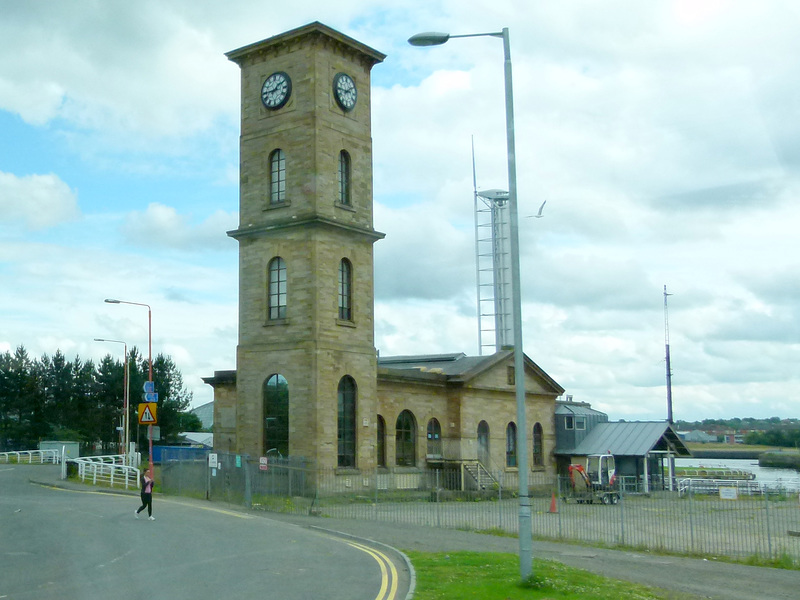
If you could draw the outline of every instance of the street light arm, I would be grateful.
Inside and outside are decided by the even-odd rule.
[[[413,46],[423,47],[430,46],[441,45],[445,43],[450,39],[455,38],[478,37],[490,36],[491,37],[503,37],[503,32],[452,35],[447,33],[437,32],[426,32],[417,34],[408,39],[408,43]]]

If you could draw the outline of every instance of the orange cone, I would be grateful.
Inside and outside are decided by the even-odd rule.
[[[557,503],[555,495],[553,491],[549,512],[552,513],[556,513],[558,512],[557,507]]]

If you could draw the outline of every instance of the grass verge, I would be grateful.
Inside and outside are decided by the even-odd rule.
[[[513,554],[469,552],[429,553],[406,551],[416,570],[416,581],[415,600],[460,600],[472,598],[487,600],[672,600],[686,596],[629,582],[610,579],[582,570],[565,566],[556,562],[537,559],[533,561],[533,574],[529,582],[519,582],[519,558]]]

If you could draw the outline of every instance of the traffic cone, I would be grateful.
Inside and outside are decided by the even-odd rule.
[[[552,513],[558,513],[556,497],[554,492],[553,491],[549,512]]]

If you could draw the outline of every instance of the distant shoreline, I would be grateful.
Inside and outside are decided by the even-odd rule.
[[[757,460],[763,454],[767,452],[767,450],[742,450],[738,451],[732,450],[703,450],[690,448],[693,458],[726,459],[750,459]]]
[[[699,459],[717,459],[722,460],[733,459],[758,460],[760,467],[788,468],[800,470],[800,454],[792,449],[778,449],[770,447],[759,448],[755,447],[724,449],[726,448],[700,448],[696,447],[688,447],[692,454],[692,458]]]

